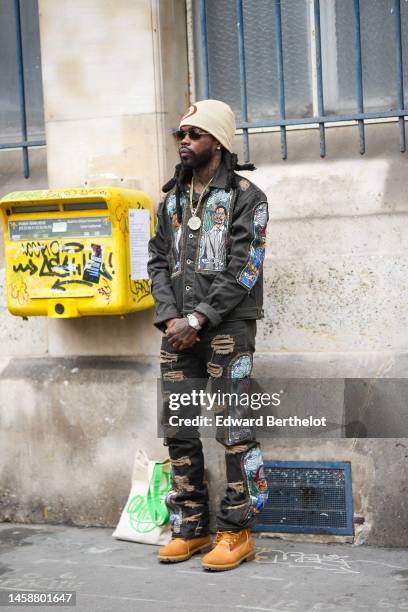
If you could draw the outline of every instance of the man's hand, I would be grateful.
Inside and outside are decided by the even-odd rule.
[[[187,318],[180,318],[176,319],[172,319],[166,322],[167,326],[166,335],[171,345],[178,350],[182,350],[190,348],[200,339],[197,335],[197,331],[189,325]]]
[[[166,320],[165,322],[166,328],[166,332],[172,324],[176,321],[180,319],[182,317],[177,317],[179,318],[174,318]]]

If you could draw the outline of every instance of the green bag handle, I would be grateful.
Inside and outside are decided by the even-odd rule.
[[[156,463],[154,467],[152,482],[149,487],[146,500],[149,513],[155,525],[160,526],[169,521],[169,513],[167,507],[160,498],[160,487],[163,474],[165,476],[166,484],[164,494],[168,492],[169,478],[169,474],[163,471],[163,463]]]
[[[156,527],[164,525],[169,519],[169,513],[163,499],[170,488],[170,476],[168,472],[164,470],[164,464],[160,463],[156,463],[153,470],[152,480],[149,485],[146,496],[138,495],[131,499],[127,507],[131,527],[138,533],[146,533],[153,530]],[[160,487],[163,476],[165,483],[162,489]]]

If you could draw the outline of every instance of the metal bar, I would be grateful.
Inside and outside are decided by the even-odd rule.
[[[45,146],[46,144],[46,140],[42,141],[38,140],[39,141],[25,141],[17,143],[8,143],[0,144],[0,149],[15,149],[25,147],[34,147]]]
[[[398,111],[404,108],[404,93],[403,70],[402,42],[401,25],[401,11],[400,0],[394,0],[394,19],[396,51],[396,61],[397,83]],[[405,126],[405,121],[403,117],[399,117],[400,141],[400,152],[406,152]]]
[[[22,42],[21,25],[20,0],[14,0],[15,25],[16,31],[16,51],[18,75],[19,95],[19,100],[21,124],[22,141],[27,141],[27,128],[26,105],[25,93],[24,72],[23,55]],[[24,144],[22,147],[23,167],[24,177],[29,178],[29,169],[28,148]]]
[[[320,13],[320,0],[314,0],[314,13],[315,27],[316,49],[317,86],[318,104],[318,108],[319,116],[323,116],[324,114],[323,82],[322,71],[322,63],[321,40]],[[320,140],[320,156],[324,158],[326,153],[325,136],[325,127],[324,122],[319,122]]]
[[[243,4],[242,0],[236,0],[237,26],[238,37],[239,59],[241,106],[241,110],[244,122],[248,122],[247,90],[246,81],[245,53],[244,34]],[[248,132],[244,127],[243,138],[244,159],[247,163],[249,160],[249,143]]]
[[[304,117],[280,120],[281,119],[255,122],[241,122],[237,123],[237,128],[240,129],[263,128],[296,125],[318,124],[323,123],[330,123],[352,121],[357,121],[360,119],[368,120],[373,119],[394,118],[408,116],[408,109],[403,109],[399,111],[385,111],[375,112],[355,113],[347,115],[334,115],[326,116]]]
[[[209,88],[209,73],[208,50],[207,31],[206,8],[206,0],[200,0],[200,17],[201,37],[202,59],[203,68],[204,84],[204,98],[207,99],[210,97]]]
[[[354,6],[355,28],[355,68],[356,90],[357,109],[359,113],[364,113],[363,85],[362,76],[362,60],[361,37],[360,1],[361,0],[354,0],[353,4]],[[360,154],[365,154],[365,142],[364,121],[359,118],[358,123],[360,146]]]
[[[284,75],[283,54],[282,27],[281,0],[275,0],[274,4],[275,6],[275,28],[276,48],[277,70],[279,89],[279,112],[281,120],[286,118],[285,103],[285,92]],[[283,160],[287,159],[287,148],[286,129],[285,125],[280,127],[281,137],[281,156]]]

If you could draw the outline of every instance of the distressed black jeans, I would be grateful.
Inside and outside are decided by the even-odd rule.
[[[200,340],[192,348],[182,351],[175,350],[164,335],[160,352],[163,405],[162,417],[170,416],[169,399],[171,394],[185,393],[197,388],[198,381],[202,389],[210,381],[212,393],[220,391],[248,395],[255,347],[256,320],[226,321],[213,330],[202,330],[199,334]],[[238,531],[251,526],[255,516],[265,504],[267,499],[267,483],[264,475],[262,456],[252,428],[235,426],[217,429],[217,439],[225,448],[227,487],[217,515],[217,530]],[[185,538],[199,537],[209,532],[208,488],[204,476],[204,456],[197,428],[191,427],[191,438],[184,429],[182,436],[169,427],[165,431],[164,444],[168,447],[171,464],[171,488],[166,498],[166,504],[169,510],[173,536]],[[200,413],[195,406],[181,406],[178,413],[192,417]],[[249,408],[233,408],[232,416],[254,416]],[[216,409],[225,416],[231,413],[231,406],[219,405]]]

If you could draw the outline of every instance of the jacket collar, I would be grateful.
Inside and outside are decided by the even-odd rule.
[[[223,162],[221,162],[215,174],[213,179],[210,184],[210,189],[215,188],[221,189],[225,189],[227,181],[228,172]],[[186,192],[188,192],[188,185],[185,185]]]
[[[213,179],[210,185],[210,188],[220,188],[225,189],[227,181],[228,172],[226,167],[222,160]]]

